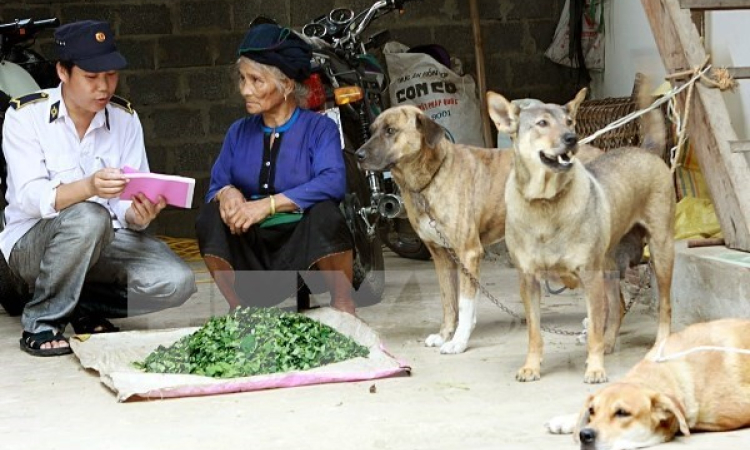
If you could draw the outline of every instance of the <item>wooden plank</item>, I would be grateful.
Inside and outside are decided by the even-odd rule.
[[[700,36],[703,37],[705,36],[705,12],[701,10],[691,10],[691,17],[693,22],[697,29]]]
[[[482,130],[485,147],[492,148],[496,146],[492,138],[492,127],[487,110],[487,103],[485,100],[487,89],[486,82],[484,49],[480,21],[480,15],[477,0],[469,0],[473,34],[478,87],[479,90],[480,108],[482,119]]]
[[[727,69],[732,78],[739,79],[750,79],[750,67],[729,67]]]
[[[681,8],[697,10],[727,10],[750,9],[750,0],[679,0]]]
[[[691,105],[688,129],[691,141],[707,185],[728,247],[750,252],[750,167],[745,153],[732,153],[729,142],[738,140],[730,120],[729,114],[720,91],[697,84]],[[673,73],[687,67],[692,68],[700,65],[707,59],[699,34],[691,19],[690,10],[680,8],[679,0],[641,0],[667,72]]]
[[[750,152],[750,141],[746,140],[741,141],[729,141],[730,148],[733,153],[741,153]]]

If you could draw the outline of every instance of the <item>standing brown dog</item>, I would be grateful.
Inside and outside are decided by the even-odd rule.
[[[577,157],[578,138],[574,130],[576,113],[586,94],[585,89],[566,105],[536,104],[520,108],[494,92],[488,92],[488,111],[498,130],[509,134],[514,142],[514,163],[505,191],[507,213],[506,240],[509,251],[521,277],[521,296],[524,302],[529,332],[529,346],[526,362],[516,375],[518,381],[531,381],[540,379],[543,343],[540,333],[540,279],[552,272],[570,281],[581,281],[585,289],[589,321],[587,365],[584,382],[599,383],[607,380],[603,362],[605,345],[609,351],[614,346],[621,320],[619,290],[613,287],[619,276],[609,276],[617,271],[615,249],[623,237],[633,229],[645,231],[649,244],[660,297],[660,312],[657,342],[669,336],[671,317],[670,290],[674,259],[673,232],[675,203],[670,170],[658,156],[640,148],[626,148],[610,151],[585,167]],[[656,145],[663,144],[663,123],[659,113],[645,121],[645,129]]]
[[[399,106],[385,110],[372,125],[372,137],[356,152],[361,168],[376,171],[390,170],[393,178],[400,188],[410,223],[427,246],[433,258],[440,286],[443,311],[443,322],[439,333],[428,336],[425,342],[427,346],[439,346],[441,353],[452,354],[464,352],[476,321],[476,287],[451,257],[445,245],[452,247],[464,267],[478,280],[480,273],[480,263],[484,253],[483,245],[489,245],[503,238],[505,231],[505,214],[504,189],[511,164],[512,152],[493,149],[485,149],[453,144],[446,139],[443,128],[414,106]],[[417,203],[418,197],[426,199],[435,222],[431,224],[428,216]]]

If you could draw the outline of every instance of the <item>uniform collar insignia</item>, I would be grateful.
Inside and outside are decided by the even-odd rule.
[[[57,119],[59,115],[60,101],[58,100],[51,105],[49,112],[49,121],[50,123]]]

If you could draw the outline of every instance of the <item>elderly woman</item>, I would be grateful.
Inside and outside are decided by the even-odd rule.
[[[323,276],[318,282],[331,293],[331,307],[354,314],[355,307],[351,293],[353,246],[352,236],[338,207],[346,191],[346,175],[338,128],[332,120],[320,114],[302,108],[306,91],[302,82],[310,73],[311,48],[289,29],[270,24],[254,25],[245,35],[238,52],[239,89],[249,115],[233,123],[227,133],[220,153],[213,167],[206,202],[199,215],[196,227],[201,254],[213,278],[232,309],[240,305],[271,306],[290,296],[298,289],[298,272],[308,285],[315,284],[314,275]]]

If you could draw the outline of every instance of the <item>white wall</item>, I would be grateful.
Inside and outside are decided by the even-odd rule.
[[[647,19],[640,0],[609,0],[606,15],[606,27],[605,72],[593,75],[592,92],[594,98],[630,96],[635,72],[642,72],[649,76],[654,84],[664,80],[665,70]],[[716,66],[750,66],[750,46],[748,42],[750,23],[750,11],[733,11],[731,12],[710,12],[706,14],[706,39],[708,52],[712,55],[712,63]],[[724,96],[737,134],[740,139],[747,139],[750,128],[750,80],[741,80],[739,88],[732,92],[725,92]]]
[[[640,0],[610,0],[605,3],[607,9],[605,15],[605,69],[603,73],[593,74],[592,92],[595,98],[630,96],[632,90],[634,78],[637,72],[643,73],[652,79],[652,85],[664,79],[665,70],[647,19]]]

